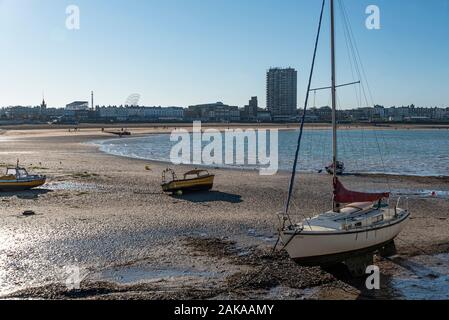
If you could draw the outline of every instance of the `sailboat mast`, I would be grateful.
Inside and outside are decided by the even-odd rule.
[[[336,107],[337,103],[336,90],[336,76],[335,41],[335,25],[334,4],[334,0],[330,0],[331,29],[331,57],[332,79],[332,85],[331,89],[332,93],[332,119],[333,141],[333,177],[335,182],[337,176],[337,116]],[[338,210],[338,205],[334,198],[333,203],[333,210],[336,211]]]

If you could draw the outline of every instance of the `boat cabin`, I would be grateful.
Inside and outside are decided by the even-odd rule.
[[[46,180],[46,177],[41,175],[30,175],[27,170],[17,165],[16,167],[8,167],[6,171],[6,175],[0,177],[0,191],[12,191],[27,190],[35,188],[45,184]]]
[[[196,179],[199,178],[203,177],[210,176],[209,172],[206,170],[200,170],[196,169],[185,173],[184,176],[184,180]]]
[[[324,231],[355,230],[371,226],[375,226],[384,222],[393,220],[396,216],[394,209],[382,208],[382,206],[377,203],[367,202],[357,203],[349,204],[341,209],[339,212],[330,211],[320,215],[306,220],[306,223],[302,225],[305,231]]]
[[[16,178],[25,178],[29,176],[29,175],[26,169],[19,167],[15,167],[17,168],[7,168],[6,175],[7,176],[13,176]]]

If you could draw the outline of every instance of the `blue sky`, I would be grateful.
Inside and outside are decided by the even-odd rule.
[[[270,66],[293,67],[299,70],[299,105],[302,105],[321,1],[314,0],[44,0],[0,0],[0,106],[13,105],[37,105],[44,91],[49,106],[60,107],[74,100],[89,99],[90,91],[95,90],[97,104],[122,104],[131,93],[141,93],[141,105],[186,106],[193,104],[221,101],[229,104],[243,106],[251,96],[258,95],[261,107],[265,107],[265,73]],[[386,105],[414,104],[421,106],[449,106],[449,0],[344,0],[373,94],[374,102]],[[328,16],[326,16],[313,86],[325,86],[329,84]],[[339,24],[337,30],[339,68],[338,79],[339,83],[352,81],[342,29]],[[365,8],[372,3],[380,7],[381,13],[381,30],[369,30],[365,28]],[[66,7],[71,4],[78,5],[81,11],[80,30],[72,31],[65,29]],[[339,91],[339,99],[342,107],[356,107],[354,89],[346,88]],[[316,105],[326,105],[329,101],[329,92],[322,92],[317,95]]]

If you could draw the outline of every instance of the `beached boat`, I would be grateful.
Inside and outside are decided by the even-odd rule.
[[[109,131],[105,132],[107,133],[119,136],[120,137],[127,136],[131,136],[131,132],[127,130],[121,129],[123,130],[117,131]]]
[[[363,267],[372,263],[373,255],[376,251],[389,254],[394,252],[394,240],[404,228],[410,215],[409,211],[398,207],[400,199],[390,207],[389,204],[390,192],[377,193],[357,192],[346,189],[338,177],[337,142],[337,115],[336,108],[337,104],[336,89],[339,87],[336,82],[335,39],[334,0],[330,0],[331,32],[331,46],[332,86],[327,88],[332,90],[332,121],[333,143],[332,179],[333,193],[332,210],[324,213],[320,213],[310,218],[306,217],[298,223],[294,223],[291,218],[290,210],[302,139],[313,72],[326,0],[322,1],[320,20],[304,109],[289,188],[288,195],[283,213],[280,216],[280,237],[285,249],[293,260],[302,265],[330,265],[343,262],[349,267],[357,264],[356,269],[365,271]],[[301,211],[295,213],[301,215]]]
[[[341,175],[343,174],[345,170],[345,166],[343,162],[341,161],[337,161],[337,165],[335,167],[332,163],[325,167],[327,173],[333,176],[334,168],[336,168],[336,173],[337,175]]]
[[[162,188],[164,192],[170,192],[175,193],[180,191],[183,192],[209,190],[213,188],[214,180],[215,176],[211,174],[206,170],[193,170],[188,172],[184,174],[183,179],[178,179],[176,173],[171,169],[166,169],[162,175]]]
[[[44,185],[46,181],[46,177],[41,175],[30,175],[27,170],[17,164],[15,168],[11,167],[7,168],[6,175],[0,177],[0,191],[14,191],[27,190],[35,188]]]

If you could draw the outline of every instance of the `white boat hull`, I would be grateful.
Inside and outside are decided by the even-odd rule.
[[[405,227],[409,216],[408,212],[400,220],[375,228],[369,228],[362,230],[357,230],[333,232],[304,232],[285,231],[281,233],[285,249],[293,260],[300,264],[307,265],[321,265],[331,263],[342,262],[347,258],[360,254],[373,252],[391,243]]]

